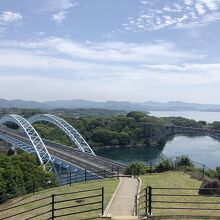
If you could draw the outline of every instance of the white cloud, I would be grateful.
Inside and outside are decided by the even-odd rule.
[[[212,74],[213,73],[218,73],[220,69],[220,63],[207,64],[203,64],[191,63],[191,64],[173,65],[168,64],[156,65],[142,65],[148,69],[154,70],[158,72],[178,73],[184,73],[187,75],[191,75],[191,73],[201,74],[201,78],[204,73],[210,74],[209,73],[211,69]]]
[[[141,3],[144,4],[148,4],[148,2],[144,0],[142,0]]]
[[[173,62],[193,60],[202,58],[205,55],[197,54],[194,52],[190,52],[179,49],[173,44],[168,42],[150,43],[143,43],[139,44],[135,43],[115,42],[90,42],[80,43],[73,41],[61,38],[49,37],[51,38],[46,38],[39,41],[28,41],[24,42],[20,41],[0,41],[0,46],[6,49],[16,49],[29,50],[33,53],[35,51],[42,54],[56,56],[60,56],[68,58],[68,59],[83,60],[95,62],[116,62],[147,63]]]
[[[59,13],[54,14],[51,16],[51,20],[56,22],[57,23],[62,23],[66,17],[67,12],[62,10],[63,11],[57,12]]]
[[[195,6],[196,9],[199,15],[202,15],[206,13],[206,11],[204,7],[201,3],[197,3]]]
[[[187,5],[192,5],[194,1],[195,0],[184,0],[184,3]]]
[[[77,2],[73,0],[46,0],[41,8],[41,11],[50,11],[55,13],[51,15],[51,20],[56,22],[57,23],[62,23],[66,18],[66,16],[70,9],[78,5],[78,2]]]
[[[196,77],[200,75],[207,80],[207,73],[213,73],[215,79],[218,79],[220,64],[188,64],[182,65],[178,64],[178,59],[182,60],[192,60],[199,57],[198,55],[184,52],[179,50],[173,45],[169,43],[151,44],[140,44],[117,42],[94,43],[88,42],[82,44],[58,38],[48,38],[37,42],[31,41],[27,42],[11,41],[0,41],[0,65],[1,69],[11,72],[27,72],[28,75],[45,74],[55,78],[73,78],[77,77],[91,79],[91,78],[103,80],[109,79],[113,80],[117,79],[122,80],[145,80],[152,79],[152,83],[158,84],[157,80],[161,79],[175,83],[185,83],[177,80],[181,75],[181,80],[186,75],[196,75]],[[166,80],[164,78],[168,77]]]
[[[136,17],[129,17],[126,22],[127,26],[124,26],[124,30],[132,31],[137,32],[149,31],[153,31],[169,27],[176,28],[176,27],[181,28],[186,28],[195,27],[195,22],[198,27],[210,24],[219,20],[220,8],[220,0],[178,0],[173,3],[173,1],[163,0],[159,5],[157,1],[152,1],[150,5],[141,4],[141,10],[138,12]],[[141,18],[141,25],[139,19]]]
[[[217,13],[213,12],[215,13],[208,14],[203,17],[199,20],[194,21],[189,23],[185,23],[179,22],[176,26],[175,28],[193,28],[205,26],[209,24],[217,21],[220,20],[220,13],[216,12]]]
[[[140,68],[133,66],[129,66],[110,68],[110,66],[104,66],[101,68],[94,67],[87,71],[77,70],[71,70],[68,77],[65,67],[65,63],[56,70],[56,61],[50,64],[55,65],[53,69],[49,69],[48,73],[42,74],[38,66],[35,67],[38,74],[34,74],[32,69],[25,74],[23,69],[21,74],[18,73],[19,68],[17,67],[14,75],[12,70],[10,73],[0,73],[1,81],[0,93],[5,94],[4,98],[23,98],[31,100],[70,99],[78,98],[102,100],[131,100],[136,101],[153,100],[180,100],[178,99],[190,101],[193,99],[203,102],[217,102],[220,82],[220,75],[218,74],[220,69],[220,63],[212,64],[161,65],[147,65]],[[203,91],[209,86],[209,93]],[[100,72],[101,69],[105,69],[105,71]]]
[[[0,33],[2,33],[6,31],[7,27],[11,25],[15,26],[19,25],[22,20],[23,20],[23,16],[18,12],[6,11],[4,11],[0,13]]]
[[[217,10],[219,8],[220,2],[219,0],[198,0],[201,2],[205,5],[206,5],[207,8],[212,11],[215,10]]]
[[[7,24],[17,22],[22,20],[23,18],[21,14],[17,12],[7,11],[3,11],[0,16],[0,22],[3,24]]]
[[[170,12],[171,10],[171,8],[167,6],[166,5],[163,9],[163,11],[165,11]]]
[[[74,60],[68,59],[58,58],[54,55],[55,56],[47,56],[42,54],[40,55],[36,53],[27,51],[19,50],[5,50],[1,49],[0,52],[0,67],[3,68],[14,70],[36,70],[40,71],[49,70],[56,70],[73,71],[83,73],[89,72],[91,70],[101,72],[105,69],[105,65],[99,64],[101,65],[97,65],[89,62],[82,62]],[[63,76],[62,74],[59,76]]]
[[[76,6],[77,5],[79,4],[75,1],[71,0],[46,0],[43,5],[42,8],[43,11],[56,11],[54,12],[59,11],[66,10]]]
[[[64,39],[51,37],[36,41],[4,41],[0,40],[0,75],[1,81],[0,94],[6,94],[4,98],[21,98],[42,100],[55,99],[71,99],[75,98],[96,99],[103,100],[107,99],[136,100],[157,99],[164,100],[166,97],[178,99],[177,93],[181,91],[182,98],[189,94],[188,98],[191,98],[195,87],[201,86],[203,91],[204,85],[212,87],[214,83],[220,85],[220,63],[200,64],[195,62],[200,60],[200,55],[187,51],[183,51],[179,49],[173,44],[165,42],[140,44],[135,43],[113,42],[95,42],[88,41],[84,43],[80,43]],[[186,85],[191,88],[186,91],[182,91]],[[172,92],[172,88],[175,88],[175,93]]]

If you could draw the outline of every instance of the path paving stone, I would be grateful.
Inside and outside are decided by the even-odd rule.
[[[139,182],[137,179],[126,177],[122,177],[122,181],[120,186],[112,203],[108,211],[107,216],[111,216],[113,218],[111,219],[116,219],[116,216],[118,216],[121,220],[120,216],[134,216],[135,206],[135,195],[136,195],[138,190]]]

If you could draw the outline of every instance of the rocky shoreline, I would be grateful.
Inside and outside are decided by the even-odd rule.
[[[197,136],[209,136],[219,141],[220,141],[220,132],[208,129],[199,128],[189,127],[180,126],[164,125],[160,125],[148,124],[148,122],[145,126],[146,141],[149,146],[153,147],[157,147],[166,142],[169,138],[178,134],[190,135]]]

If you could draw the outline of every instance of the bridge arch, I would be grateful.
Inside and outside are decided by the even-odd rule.
[[[26,134],[31,142],[34,149],[37,155],[41,165],[45,168],[45,170],[49,171],[52,169],[51,158],[51,157],[48,151],[41,138],[37,132],[33,127],[30,122],[29,122],[24,118],[21,116],[14,114],[10,115],[5,115],[0,118],[0,125],[2,125],[6,122],[13,122],[19,126]]]
[[[31,117],[27,120],[32,124],[33,123],[44,121],[54,124],[56,126],[66,133],[71,139],[73,143],[75,143],[78,148],[80,151],[94,155],[95,155],[94,151],[92,149],[89,145],[76,129],[63,119],[57,116],[49,114],[39,114]]]

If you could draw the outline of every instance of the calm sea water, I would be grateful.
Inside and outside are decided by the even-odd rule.
[[[100,150],[96,152],[99,155],[118,161],[126,163],[130,163],[134,161],[142,161],[146,163],[157,160],[161,155],[172,157],[184,155],[188,155],[192,160],[202,163],[206,164],[209,168],[215,168],[216,166],[220,166],[220,142],[210,137],[206,136],[193,136],[176,135],[173,139],[168,141],[165,145],[158,148],[154,148],[147,146],[140,147],[122,148],[112,148]],[[220,120],[220,112],[152,112],[152,115],[159,116],[180,116],[197,120],[205,120],[209,122]]]

